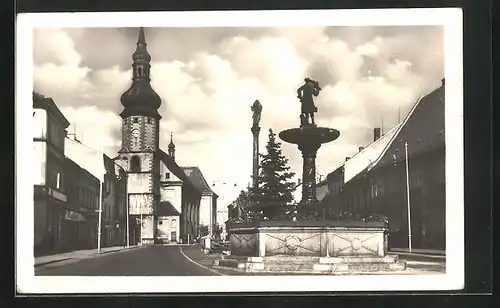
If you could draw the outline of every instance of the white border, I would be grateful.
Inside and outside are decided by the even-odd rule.
[[[382,9],[360,10],[263,11],[201,12],[93,13],[64,13],[20,14],[17,21],[16,52],[16,172],[16,285],[19,293],[153,293],[176,292],[246,292],[311,291],[385,291],[408,290],[454,290],[464,288],[464,229],[463,178],[463,131],[462,10],[454,8],[434,9]],[[320,276],[264,276],[156,277],[34,277],[33,238],[33,186],[29,180],[32,168],[31,161],[32,146],[30,125],[31,121],[33,78],[33,29],[39,27],[139,27],[206,27],[229,26],[233,27],[310,26],[440,25],[445,28],[446,130],[446,237],[447,249],[446,274],[434,275]]]

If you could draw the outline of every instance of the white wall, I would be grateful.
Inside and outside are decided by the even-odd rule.
[[[34,169],[32,174],[34,185],[46,185],[46,156],[47,158],[46,151],[46,142],[39,142],[33,142],[33,150],[34,154],[33,161],[33,167]]]
[[[34,109],[33,112],[34,112],[33,121],[33,138],[39,138],[43,139],[46,138],[47,134],[47,114],[46,110],[42,109]]]
[[[175,241],[179,242],[180,236],[180,228],[179,230],[180,224],[179,225],[180,220],[180,216],[160,216],[159,218],[158,216],[157,227],[160,232],[158,234],[160,239],[167,239],[170,241],[174,241],[171,237],[171,232],[175,231],[176,232],[176,236]]]
[[[200,206],[200,224],[207,225],[205,226],[210,226],[211,222],[211,218],[212,198],[214,198],[210,195],[204,195],[201,197]]]

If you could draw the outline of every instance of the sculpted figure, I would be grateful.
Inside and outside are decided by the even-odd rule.
[[[253,117],[253,127],[258,127],[259,123],[261,118],[262,106],[258,100],[257,99],[251,107],[251,109],[253,112],[252,119]]]
[[[313,96],[318,96],[321,89],[318,82],[313,80],[310,78],[305,78],[305,83],[301,87],[297,89],[297,95],[301,102],[301,125],[308,124],[310,117],[313,126],[315,126],[314,117],[314,113],[318,111],[318,110],[314,103]]]

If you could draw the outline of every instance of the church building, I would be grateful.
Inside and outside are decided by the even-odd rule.
[[[133,73],[131,87],[121,95],[121,102],[124,108],[120,115],[122,119],[122,146],[114,160],[118,164],[124,168],[127,174],[127,193],[130,218],[130,244],[140,243],[147,244],[166,242],[190,242],[199,236],[200,204],[202,193],[190,180],[183,170],[175,161],[175,147],[172,138],[168,148],[168,154],[159,148],[161,115],[157,112],[162,102],[160,97],[151,86],[150,79],[151,57],[147,50],[144,30],[141,26],[136,49],[133,55]]]

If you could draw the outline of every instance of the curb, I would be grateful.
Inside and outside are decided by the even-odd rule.
[[[73,259],[81,259],[79,260],[86,259],[96,257],[109,253],[118,252],[124,251],[141,247],[142,246],[130,246],[132,247],[120,249],[107,251],[99,253],[95,253],[85,258],[82,258],[68,257],[60,259],[43,262],[34,265],[35,268],[46,265],[60,262],[67,261]]]
[[[67,258],[66,258],[55,260],[48,261],[39,263],[34,265],[35,268],[38,267],[45,265],[51,264],[59,262],[66,261],[71,259],[73,259],[69,257]]]

